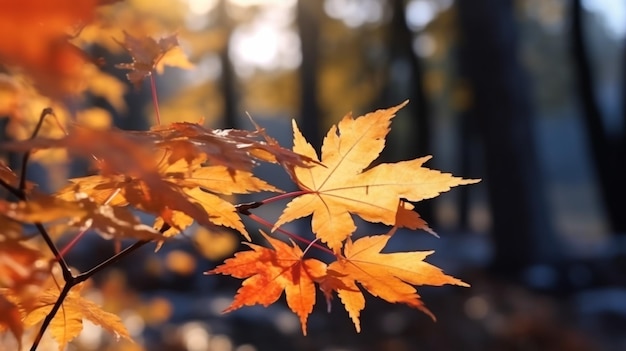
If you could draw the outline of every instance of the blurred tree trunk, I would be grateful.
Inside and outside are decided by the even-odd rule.
[[[225,45],[219,53],[222,71],[221,72],[220,83],[223,99],[223,114],[222,127],[229,128],[238,128],[238,120],[236,86],[236,78],[231,60],[229,56],[230,41],[233,25],[226,10],[226,0],[221,0],[218,6],[218,17],[219,25],[225,29],[226,35]]]
[[[543,183],[532,130],[532,116],[528,83],[517,57],[517,31],[512,0],[457,1],[460,30],[460,69],[469,84],[472,95],[472,102],[466,115],[470,120],[466,123],[475,123],[484,148],[486,173],[483,180],[487,187],[492,220],[492,237],[494,244],[492,267],[494,273],[513,278],[523,272],[530,265],[537,262],[546,262],[554,259],[558,250],[549,218]]]
[[[407,24],[405,17],[405,0],[393,0],[391,4],[392,10],[392,16],[387,33],[386,41],[389,58],[385,74],[385,80],[379,100],[373,110],[393,106],[406,99],[410,99],[410,104],[401,111],[397,119],[404,118],[408,130],[392,129],[391,133],[404,133],[404,138],[392,138],[387,142],[395,149],[393,155],[402,159],[409,159],[432,154],[430,137],[431,133],[430,118],[428,102],[424,89],[423,69],[420,61],[413,50],[413,34]],[[423,201],[415,204],[417,212],[428,221],[434,221],[433,208],[433,201]],[[393,145],[395,140],[401,141],[401,145]]]
[[[319,150],[322,143],[322,132],[320,122],[321,118],[317,92],[318,88],[318,70],[319,36],[319,5],[317,1],[299,0],[297,6],[297,21],[301,45],[302,61],[299,69],[300,81],[300,115],[299,123],[303,134],[316,150]]]
[[[626,145],[624,141],[624,130],[613,136],[606,132],[601,111],[595,95],[594,86],[593,72],[585,41],[584,22],[583,18],[584,12],[581,0],[574,0],[571,5],[572,27],[572,52],[578,80],[578,91],[580,103],[583,111],[583,117],[599,181],[600,190],[603,197],[607,215],[613,233],[626,234],[626,218],[623,207],[626,202]],[[626,123],[626,111],[624,121]]]
[[[470,122],[470,115],[459,113],[458,120],[459,142],[458,151],[460,163],[460,174],[467,176],[475,173],[476,168],[471,164],[477,161],[473,154],[475,150],[473,142],[476,133],[476,129]],[[458,210],[459,214],[458,223],[459,227],[466,229],[470,227],[470,215],[471,197],[470,192],[473,187],[462,187],[457,190],[458,198]]]

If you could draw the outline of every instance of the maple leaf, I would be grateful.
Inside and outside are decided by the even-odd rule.
[[[18,187],[19,183],[19,179],[10,167],[9,167],[0,160],[0,182],[3,182],[9,185],[14,187]],[[32,182],[26,181],[25,186],[25,191],[28,192],[36,186]]]
[[[1,161],[0,162],[0,180],[1,180],[10,185],[15,186],[18,184],[18,178],[14,172],[6,165]]]
[[[307,319],[315,303],[315,287],[314,282],[324,276],[326,271],[326,264],[316,259],[303,259],[303,251],[293,242],[289,245],[277,239],[272,238],[260,231],[274,249],[267,248],[249,243],[245,243],[253,250],[236,253],[234,257],[226,260],[223,264],[204,274],[219,274],[230,275],[244,280],[232,303],[224,312],[229,312],[245,306],[260,304],[266,307],[278,300],[284,289],[289,308],[299,316],[303,332],[306,336],[306,329]]]
[[[0,0],[0,33],[11,33],[0,38],[0,61],[12,65],[16,65],[25,69],[35,80],[38,86],[51,95],[59,95],[59,93],[76,92],[82,78],[82,67],[89,60],[84,52],[77,47],[68,42],[72,28],[84,25],[93,19],[96,7],[100,3],[96,0],[85,0],[81,1],[67,0],[50,1],[46,0],[26,0],[22,1]]]
[[[249,236],[234,205],[222,198],[213,194],[242,194],[261,191],[281,191],[255,176],[251,172],[238,170],[230,170],[224,166],[200,166],[206,157],[201,157],[194,160],[189,164],[181,159],[172,164],[168,163],[167,152],[160,157],[162,161],[158,168],[160,180],[168,184],[206,212],[205,219],[215,225],[230,227],[240,232],[246,239],[250,240]],[[77,189],[96,198],[100,204],[107,200],[111,205],[122,206],[130,203],[143,209],[148,209],[163,202],[156,201],[154,197],[150,197],[151,203],[142,199],[142,181],[119,177],[90,176],[70,180],[73,184],[63,189],[56,195],[66,200],[73,198]],[[160,228],[166,222],[173,227],[164,232],[165,236],[171,236],[193,223],[194,218],[192,213],[176,210],[172,206],[171,211],[164,212],[156,207],[153,212],[159,215],[153,227]],[[199,223],[206,225],[205,221]]]
[[[116,130],[98,130],[76,126],[69,134],[59,139],[41,138],[5,143],[0,146],[6,149],[25,151],[33,149],[64,148],[76,155],[89,159],[95,159],[102,176],[94,176],[88,180],[98,184],[90,184],[84,192],[91,196],[93,192],[98,192],[99,188],[103,188],[110,195],[118,196],[124,200],[114,200],[115,204],[124,205],[130,204],[142,210],[159,215],[165,218],[169,218],[172,211],[184,212],[203,226],[213,226],[208,213],[199,205],[186,196],[181,188],[170,182],[164,180],[158,170],[158,162],[154,159],[153,142],[148,138],[140,138],[139,134],[124,132]],[[63,193],[67,194],[68,189],[64,189]],[[172,227],[177,225],[171,222]]]
[[[14,304],[9,301],[0,293],[0,333],[7,329],[9,329],[18,341],[18,349],[21,349],[21,339],[24,329],[19,310]]]
[[[216,225],[229,227],[238,230],[247,240],[251,240],[233,203],[213,194],[221,194],[228,195],[264,191],[280,192],[282,191],[256,177],[251,172],[239,170],[233,170],[221,165],[204,167],[198,166],[203,162],[205,157],[194,160],[190,166],[182,159],[171,165],[167,165],[161,171],[164,179],[175,184],[183,189],[183,192],[209,213],[209,220]],[[176,233],[192,223],[193,219],[179,211],[174,211],[172,216],[177,228],[170,228],[164,234],[168,236]],[[159,228],[163,224],[161,219],[157,221],[154,227]]]
[[[229,227],[234,229],[241,233],[247,240],[251,240],[234,205],[220,197],[196,187],[191,189],[186,189],[183,191],[199,205],[206,210],[209,215],[208,220],[212,223],[216,225]],[[182,211],[172,211],[173,218],[172,222],[176,224],[178,230],[183,229],[193,222],[193,219]],[[156,222],[155,227],[159,226],[160,222]],[[168,233],[175,233],[176,229]]]
[[[28,201],[10,202],[0,199],[0,211],[5,216],[20,222],[34,223],[37,222],[44,223],[51,222],[70,217],[83,217],[86,213],[77,203],[61,200],[50,196],[40,195]]]
[[[357,281],[366,290],[373,295],[392,303],[403,303],[421,310],[434,319],[433,315],[423,304],[416,290],[412,285],[423,285],[440,286],[446,284],[458,285],[468,287],[467,283],[443,273],[440,269],[423,261],[424,259],[435,251],[380,253],[392,235],[385,234],[360,238],[352,243],[352,239],[347,240],[342,255],[338,256],[338,260],[328,266],[327,275],[320,284],[329,300],[332,291],[336,291],[354,323],[356,330],[360,333],[360,312],[365,306],[365,300],[363,294],[357,285]]]
[[[364,171],[378,156],[383,149],[391,120],[397,111],[408,102],[405,102],[397,106],[381,110],[353,119],[349,114],[336,126],[331,127],[324,140],[321,156],[321,164],[314,164],[306,168],[294,166],[291,172],[300,189],[309,192],[294,199],[288,204],[276,223],[274,229],[287,222],[312,214],[312,228],[314,233],[334,251],[338,251],[342,243],[356,228],[350,213],[355,214],[367,221],[395,225],[400,198],[409,201],[419,201],[434,197],[454,186],[475,183],[479,180],[464,179],[421,166],[431,157],[424,157],[408,161],[381,164]],[[294,152],[307,156],[317,161],[318,157],[314,149],[304,138],[294,121]],[[417,227],[422,225],[406,216],[401,225]]]
[[[112,333],[118,338],[122,337],[128,340],[131,340],[129,333],[118,316],[103,310],[96,304],[82,297],[80,293],[84,284],[80,284],[70,290],[70,291],[64,300],[61,308],[52,321],[48,329],[53,337],[59,344],[59,350],[63,350],[66,344],[77,336],[83,328],[83,319],[86,319]],[[20,304],[20,296],[7,294],[8,300],[14,303],[19,307],[23,318],[22,322],[24,326],[31,327],[40,323],[50,312],[57,300],[60,292],[58,287],[54,286],[39,292],[37,296],[27,304]]]
[[[12,203],[0,200],[0,210],[8,217],[22,222],[39,223],[53,222],[62,219],[68,219],[67,225],[83,229],[91,228],[97,232],[106,239],[134,238],[144,240],[162,239],[161,233],[144,224],[126,208],[98,204],[84,193],[74,193],[75,201],[67,201],[56,197],[40,195],[27,201]]]
[[[39,250],[29,247],[21,241],[10,239],[6,240],[0,235],[0,288],[11,288],[17,290],[28,284],[39,284],[43,278],[43,275],[36,274],[38,270],[44,266],[44,258]]]
[[[19,239],[23,237],[22,228],[22,224],[10,218],[5,216],[4,213],[0,213],[0,242],[6,241],[8,239],[14,240]]]
[[[193,66],[182,51],[178,43],[177,35],[175,34],[162,38],[157,41],[150,37],[145,37],[137,38],[124,31],[124,38],[123,42],[117,42],[131,54],[133,61],[132,63],[126,63],[115,65],[119,68],[131,70],[131,72],[127,73],[127,78],[136,86],[140,85],[144,78],[150,76],[154,70],[162,74],[165,65],[183,68],[192,68]]]
[[[168,162],[172,164],[182,158],[189,162],[203,154],[210,165],[223,165],[230,169],[249,170],[257,164],[256,160],[273,163],[278,163],[285,166],[297,165],[303,168],[314,161],[309,157],[304,156],[282,147],[276,143],[267,141],[267,137],[263,131],[258,129],[254,132],[234,129],[208,129],[197,123],[180,122],[165,126],[155,126],[148,132],[136,132],[137,138],[150,138],[158,147],[171,151]]]

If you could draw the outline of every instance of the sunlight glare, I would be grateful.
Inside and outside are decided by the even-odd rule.
[[[619,38],[624,38],[626,35],[626,3],[622,0],[584,0],[583,5],[588,11],[600,14],[605,20],[605,24],[612,34]]]
[[[194,15],[205,15],[211,11],[217,4],[218,0],[186,0],[190,12]]]
[[[416,36],[413,41],[412,46],[414,53],[420,57],[424,58],[429,57],[434,54],[437,48],[437,44],[434,38],[430,35],[425,33]]]
[[[85,350],[98,350],[102,345],[103,328],[86,319],[83,322],[83,328],[81,332],[78,337],[78,340]]]
[[[231,4],[242,7],[260,6],[285,5],[285,3],[290,3],[291,6],[295,5],[295,0],[228,0]]]
[[[413,30],[421,30],[425,27],[436,17],[438,10],[435,5],[432,1],[424,0],[413,0],[407,4],[406,11],[406,20],[409,27]]]
[[[346,26],[353,28],[359,27],[365,24],[369,24],[381,22],[383,18],[383,3],[379,0],[326,0],[324,3],[324,9],[327,15],[332,18],[343,21]]]
[[[300,39],[292,25],[295,18],[293,7],[276,6],[272,8],[270,7],[256,16],[254,20],[249,23],[239,25],[234,31],[231,38],[230,54],[236,73],[242,77],[250,77],[257,69],[267,71],[296,69],[301,63]]]
[[[209,346],[211,335],[207,329],[203,324],[195,322],[189,322],[180,327],[180,331],[183,342],[186,350],[191,351],[195,351],[210,350]]]

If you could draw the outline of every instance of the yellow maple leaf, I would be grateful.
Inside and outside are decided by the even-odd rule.
[[[61,308],[55,316],[48,329],[52,336],[59,344],[59,350],[63,350],[66,344],[75,338],[81,332],[84,318],[112,333],[118,338],[121,337],[131,341],[129,333],[118,316],[107,312],[103,310],[96,304],[82,297],[80,294],[83,284],[79,284],[71,290],[64,300]],[[23,318],[23,324],[27,327],[31,327],[40,323],[50,312],[59,297],[59,288],[55,286],[41,291],[37,297],[27,305],[19,305]]]
[[[440,269],[423,261],[424,259],[435,251],[381,253],[391,236],[389,234],[364,237],[352,242],[349,238],[344,248],[343,256],[338,256],[338,260],[330,264],[327,270],[328,274],[320,284],[328,299],[333,291],[336,291],[354,323],[356,330],[360,332],[360,312],[365,306],[365,298],[356,283],[358,283],[371,294],[392,303],[403,303],[421,310],[434,319],[433,315],[423,304],[416,290],[412,285],[423,285],[440,286],[446,284],[458,285],[468,287],[467,283],[443,273]]]
[[[423,167],[430,156],[402,162],[381,164],[365,171],[383,150],[391,119],[407,102],[391,108],[380,110],[355,119],[350,115],[345,116],[337,126],[333,126],[325,137],[321,155],[321,164],[314,164],[308,167],[293,166],[292,175],[300,188],[308,193],[295,198],[288,204],[276,223],[274,229],[290,221],[312,214],[312,228],[315,235],[336,252],[341,248],[341,244],[356,228],[350,214],[356,214],[364,220],[372,222],[381,222],[388,225],[396,225],[399,200],[419,201],[437,196],[455,186],[474,183],[479,180],[464,179]],[[314,149],[304,138],[294,121],[294,151],[317,161],[318,157]],[[416,222],[418,217],[412,219],[404,214],[401,225],[411,227],[421,227],[422,223]]]

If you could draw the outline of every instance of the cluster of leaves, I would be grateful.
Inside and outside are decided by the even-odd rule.
[[[293,149],[283,148],[256,123],[254,131],[210,129],[199,123],[160,124],[154,74],[167,65],[187,66],[175,35],[158,40],[126,34],[120,44],[132,55],[133,62],[117,66],[129,70],[128,79],[137,86],[146,77],[150,78],[157,124],[148,131],[101,130],[75,123],[59,137],[43,137],[38,134],[45,120],[56,115],[52,109],[43,110],[30,139],[0,144],[2,150],[23,153],[22,168],[17,174],[4,163],[0,163],[0,185],[11,194],[0,202],[0,331],[9,330],[20,342],[26,329],[39,325],[32,349],[36,349],[47,329],[62,348],[80,333],[84,317],[123,338],[131,338],[118,317],[106,312],[79,294],[89,278],[151,241],[165,246],[170,238],[186,230],[194,221],[207,228],[227,227],[239,232],[251,250],[239,252],[206,274],[225,274],[244,280],[227,312],[254,304],[271,305],[285,292],[288,306],[300,319],[305,335],[308,317],[314,306],[317,286],[329,301],[337,293],[359,332],[359,316],[366,304],[362,289],[391,303],[403,303],[432,315],[422,303],[415,287],[422,285],[466,284],[423,261],[433,251],[381,253],[397,228],[421,229],[432,232],[410,203],[431,198],[455,186],[477,182],[423,167],[428,157],[394,163],[372,164],[383,150],[392,119],[406,103],[354,118],[349,114],[329,130],[324,140],[320,157],[293,122]],[[60,149],[91,162],[96,174],[69,180],[69,184],[53,194],[44,194],[26,180],[26,167],[32,154],[45,149]],[[73,233],[76,243],[90,229],[108,240],[135,239],[135,243],[82,274],[73,272],[64,258],[71,245],[59,251],[51,232]],[[54,50],[78,50],[82,59],[87,55],[68,42],[65,36],[67,27],[89,19],[91,10],[99,1],[84,2],[85,9],[66,3],[61,22],[43,21],[43,27],[48,29],[41,45]],[[43,66],[25,49],[6,50],[0,40],[0,58],[6,64],[19,64],[22,57],[30,57],[21,66],[45,92],[53,86],[52,82],[69,82],[78,77],[56,67]],[[278,164],[289,175],[300,190],[286,193],[254,175],[254,167],[262,162]],[[387,233],[352,239],[356,229],[353,214],[368,222],[381,223],[391,227]],[[257,207],[290,198],[279,218],[273,223],[252,213]],[[240,217],[246,216],[267,227],[268,232],[260,232],[270,246],[254,244]],[[282,225],[310,215],[313,237],[285,231]],[[278,194],[257,202],[235,204],[229,195],[272,191]],[[323,250],[333,258],[326,262],[308,256],[311,249]],[[134,210],[152,214],[157,218],[151,223],[142,223]],[[292,238],[286,242],[274,236],[278,231]],[[34,225],[38,234],[33,236],[25,232]],[[303,242],[304,251],[294,240]]]

